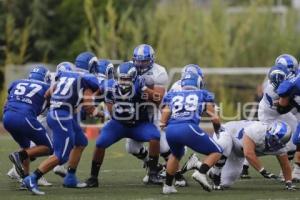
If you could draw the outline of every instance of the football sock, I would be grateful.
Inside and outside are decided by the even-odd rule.
[[[174,175],[170,175],[167,171],[166,175],[166,179],[165,184],[169,186],[172,186],[173,181],[174,177]]]
[[[198,171],[203,174],[206,174],[210,168],[207,164],[203,163]]]
[[[28,153],[24,150],[18,152],[20,157],[21,161],[23,161],[29,158]]]
[[[76,167],[75,169],[70,167],[68,167],[68,171],[67,169],[68,173],[75,174],[76,172]]]
[[[149,156],[149,160],[148,163],[150,170],[155,170],[157,168],[159,157],[157,156]]]
[[[41,178],[43,175],[43,173],[38,169],[37,168],[34,172],[34,176],[35,175],[37,180]]]
[[[99,172],[101,165],[101,163],[93,161],[92,160],[91,175],[93,177],[98,177]]]

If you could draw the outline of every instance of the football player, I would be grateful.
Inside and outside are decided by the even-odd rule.
[[[287,80],[280,84],[277,90],[277,92],[279,96],[280,97],[278,102],[277,111],[282,114],[288,113],[289,112],[294,108],[296,108],[299,113],[300,105],[299,97],[300,95],[300,76],[298,73],[298,75],[292,78]],[[295,133],[293,133],[292,141],[296,146],[296,150],[294,163],[293,178],[299,181],[300,177],[300,141],[299,137],[300,133],[300,127],[299,122],[298,120],[297,127]]]
[[[165,68],[159,64],[155,63],[155,53],[153,49],[150,45],[146,44],[142,44],[137,46],[134,50],[132,60],[134,65],[137,69],[138,74],[144,78],[146,82],[147,90],[144,95],[145,97],[145,101],[152,102],[158,105],[160,104],[165,92],[165,87],[168,82],[168,75]],[[126,151],[132,154],[147,163],[149,159],[153,159],[158,160],[158,157],[148,157],[148,151],[146,147],[144,147],[142,142],[136,141],[132,139],[126,139]],[[170,150],[165,138],[165,134],[166,133],[162,132],[160,142],[157,146],[158,149],[150,149],[155,151],[159,151],[161,156],[166,160],[170,154]],[[158,107],[148,106],[147,111],[149,115],[150,122],[154,123],[159,129],[159,123],[160,113]],[[143,179],[143,183],[149,183],[154,182],[146,175]],[[160,168],[158,167],[157,172]]]
[[[25,178],[29,173],[29,168],[30,158],[32,159],[41,156],[50,155],[52,151],[52,143],[45,129],[37,119],[37,117],[45,108],[47,102],[45,98],[46,91],[49,89],[50,73],[48,69],[43,66],[37,66],[32,69],[29,74],[28,79],[17,80],[12,83],[9,88],[7,101],[4,108],[3,123],[5,128],[12,136],[22,149],[21,151],[10,154],[9,157],[12,162],[15,166],[15,168],[21,178]],[[29,147],[32,140],[36,146]]]
[[[294,77],[297,73],[298,67],[298,63],[295,57],[291,55],[287,54],[282,54],[276,58],[275,62],[275,66],[271,68],[268,74],[268,80],[264,87],[264,91],[263,97],[259,103],[258,112],[258,120],[268,123],[272,123],[276,119],[284,121],[288,123],[292,129],[292,133],[294,133],[296,129],[297,123],[297,110],[295,109],[283,115],[279,114],[276,110],[279,97],[276,91],[281,82],[287,79]],[[296,148],[293,144],[291,140],[287,145],[289,149],[288,153],[290,161],[293,160]],[[247,160],[245,160],[241,177],[244,178],[250,178],[248,168]],[[300,179],[300,171],[297,171],[297,166],[295,166],[293,173],[294,179]]]
[[[47,117],[47,122],[53,133],[53,140],[54,154],[47,159],[43,161],[33,173],[25,178],[23,182],[32,193],[38,195],[42,195],[46,194],[37,187],[37,181],[42,175],[50,171],[58,164],[62,165],[68,161],[68,172],[64,180],[64,185],[68,187],[83,187],[85,184],[79,184],[75,175],[76,170],[82,151],[88,142],[79,125],[77,117],[77,109],[81,108],[77,106],[82,106],[88,114],[96,117],[100,117],[102,116],[93,105],[93,92],[98,90],[98,85],[91,81],[92,76],[77,71],[83,71],[75,67],[75,71],[60,72],[57,76],[57,83],[49,90],[48,95],[51,95],[50,108]]]
[[[211,166],[213,166],[221,157],[222,150],[216,142],[206,133],[199,127],[201,115],[204,111],[211,117],[212,123],[216,126],[220,127],[220,120],[214,109],[214,99],[211,93],[205,90],[201,90],[202,86],[202,77],[193,73],[187,72],[182,76],[181,83],[182,90],[178,91],[168,92],[164,98],[162,114],[160,125],[162,128],[166,127],[166,137],[172,153],[167,164],[167,170],[166,181],[163,187],[163,194],[177,193],[177,191],[173,185],[173,181],[175,174],[178,170],[179,166],[179,162],[185,151],[184,147],[186,146],[197,152],[207,155],[199,169],[191,176],[207,191],[211,191],[212,187],[207,180],[206,175]]]
[[[123,138],[131,138],[140,142],[149,142],[149,158],[158,158],[159,154],[159,151],[152,151],[150,150],[159,147],[160,134],[156,126],[149,122],[149,117],[146,108],[143,104],[142,93],[146,92],[147,88],[145,85],[145,80],[141,77],[137,77],[137,70],[132,62],[126,62],[121,64],[120,64],[117,70],[117,80],[110,79],[105,90],[105,100],[107,108],[110,113],[111,119],[106,123],[96,141],[96,146],[93,157],[91,169],[91,177],[86,182],[88,187],[98,187],[98,175],[104,158],[105,150],[113,144]],[[158,159],[149,159],[149,179],[156,184],[160,184],[163,182],[157,177],[156,168],[158,164]]]
[[[288,160],[287,149],[285,145],[290,139],[291,135],[291,129],[287,123],[275,120],[272,124],[256,121],[235,121],[229,122],[224,125],[225,131],[221,132],[217,138],[214,134],[215,139],[223,149],[223,155],[226,159],[225,166],[223,161],[219,162],[212,169],[209,173],[209,176],[213,179],[214,185],[214,189],[221,189],[232,186],[239,177],[242,170],[243,163],[246,158],[252,167],[258,171],[264,178],[271,179],[277,179],[277,176],[267,171],[263,166],[261,162],[258,158],[258,156],[269,155],[276,155],[282,170],[287,190],[294,190],[294,186],[292,184],[291,167]]]

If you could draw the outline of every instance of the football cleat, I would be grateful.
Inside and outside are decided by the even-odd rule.
[[[94,188],[99,186],[98,178],[94,177],[89,177],[91,178],[88,178],[85,182],[87,188]]]
[[[16,170],[14,164],[13,167],[7,172],[7,176],[8,176],[12,179],[19,181],[22,181]]]
[[[250,179],[251,177],[249,174],[249,169],[248,171],[249,166],[245,165],[243,165],[242,174],[241,172],[240,178],[243,179]]]
[[[43,175],[38,181],[38,185],[41,186],[46,186],[44,187],[52,186],[52,183],[49,183]]]
[[[67,174],[64,179],[63,186],[69,188],[86,188],[87,186],[87,184],[86,183],[82,183],[78,182],[77,178],[76,178],[75,174],[67,173]]]
[[[164,194],[168,194],[177,193],[177,192],[176,188],[172,185],[173,186],[169,186],[165,184],[163,186],[162,193]]]
[[[26,186],[28,190],[32,192],[32,194],[37,195],[43,195],[46,193],[44,192],[39,190],[37,183],[36,176],[34,174],[27,176],[23,181],[24,185]]]
[[[201,163],[195,153],[194,153],[192,154],[191,154],[189,158],[185,163],[181,169],[181,172],[182,174],[188,171],[193,169],[197,169],[198,168],[196,167],[201,165]]]
[[[200,184],[205,191],[211,192],[212,188],[212,187],[209,183],[207,179],[206,174],[203,174],[198,171],[198,170],[194,170],[196,171],[192,174],[192,178]]]
[[[24,177],[25,175],[25,174],[24,170],[23,165],[18,152],[14,152],[14,153],[9,154],[9,158],[11,161],[15,166],[16,171],[20,177]]]
[[[57,165],[53,170],[55,174],[60,176],[64,178],[65,177],[67,173],[67,169],[62,165]]]
[[[223,190],[223,187],[219,184],[221,184],[221,175],[219,175],[215,174],[211,171],[210,170],[208,175],[209,177],[213,182],[213,190]]]
[[[27,188],[23,181],[20,183],[19,190],[27,190]]]
[[[186,180],[183,175],[179,172],[178,173],[177,177],[175,174],[175,184],[173,184],[177,187],[186,187],[188,185]]]
[[[148,177],[148,181],[147,184],[160,185],[164,184],[163,183],[163,180],[162,179],[158,174],[156,171],[150,171],[148,175],[149,179]]]

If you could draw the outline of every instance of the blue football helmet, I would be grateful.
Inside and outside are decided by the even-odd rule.
[[[281,121],[276,121],[269,125],[269,126],[267,129],[265,137],[265,147],[267,151],[276,151],[284,147],[286,143],[290,140],[292,133],[290,126],[286,123]]]
[[[298,68],[298,63],[297,59],[293,56],[288,54],[283,54],[279,56],[278,56],[275,61],[275,65],[280,64],[286,67],[289,73],[289,76],[295,76],[297,74]]]
[[[143,74],[152,68],[155,58],[155,53],[153,49],[150,45],[146,44],[142,44],[138,46],[134,49],[134,50],[132,59],[134,64],[138,71],[139,75]]]
[[[87,72],[94,64],[95,66],[98,60],[94,53],[88,52],[83,52],[81,53],[76,57],[75,61],[75,65],[79,70]]]
[[[199,68],[201,67],[195,64],[187,64],[189,65],[185,65],[182,70],[181,73],[182,77],[186,72],[190,72],[198,75],[201,76],[202,80],[204,77],[204,75],[201,68]]]
[[[94,65],[90,68],[89,72],[96,75],[98,77],[106,79],[112,79],[114,75],[114,67],[112,63],[108,60],[102,59],[104,60],[98,60],[96,65]]]
[[[133,89],[133,84],[134,82],[137,78],[137,70],[133,63],[131,62],[125,62],[121,64],[120,64],[117,69],[117,80],[118,86],[120,86],[121,91],[123,94],[127,93]]]
[[[197,74],[195,74],[191,72],[187,72],[183,74],[181,80],[181,87],[184,89],[192,89],[197,90],[202,88],[203,86],[202,77]]]
[[[268,78],[271,84],[276,90],[280,84],[281,83],[285,80],[287,79],[289,73],[287,69],[284,65],[278,64],[270,68],[268,75]]]
[[[68,71],[73,71],[75,69],[75,65],[73,63],[69,62],[65,61],[67,62],[62,62],[57,65],[56,69],[56,73]]]
[[[50,71],[45,67],[41,65],[37,66],[30,70],[29,74],[28,79],[41,81],[46,83],[49,84],[51,83]]]

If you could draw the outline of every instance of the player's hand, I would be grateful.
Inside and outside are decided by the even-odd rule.
[[[138,85],[140,90],[143,91],[147,89],[146,82],[145,78],[141,76],[138,76],[137,81],[138,81]]]
[[[292,184],[292,181],[286,181],[285,184],[285,189],[289,191],[295,191],[296,190],[296,186]]]
[[[276,179],[277,181],[278,177],[278,176],[274,174],[269,172],[263,168],[264,169],[260,170],[260,173],[264,178],[269,179]]]

